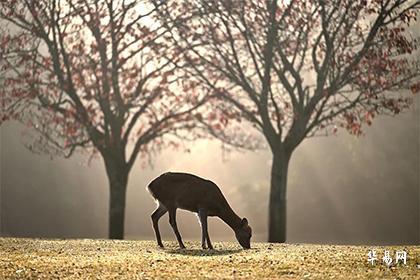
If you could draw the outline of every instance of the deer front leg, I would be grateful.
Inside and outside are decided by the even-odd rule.
[[[176,218],[176,208],[171,208],[173,209],[168,209],[169,213],[169,221],[173,229],[177,239],[180,247],[181,249],[185,249],[185,245],[183,244],[182,239],[177,227]]]
[[[164,247],[162,243],[161,237],[158,225],[159,218],[160,219],[167,211],[165,207],[159,204],[158,208],[152,213],[151,217],[156,237],[157,242],[159,247],[163,248]]]
[[[202,230],[202,242],[201,240],[202,249],[207,249],[206,243],[206,239],[203,225],[202,219],[203,213],[201,212],[205,211],[203,209],[199,209],[198,213],[197,214],[198,219],[200,224],[200,226]]]
[[[205,249],[206,249],[206,239],[207,241],[207,245],[209,249],[213,249],[213,247],[210,241],[209,234],[208,235],[207,216],[207,211],[204,209],[199,209],[198,214],[199,217],[202,230],[202,248]]]

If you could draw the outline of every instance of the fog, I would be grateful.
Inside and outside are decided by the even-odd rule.
[[[420,244],[420,200],[419,163],[420,127],[419,96],[416,96],[416,103],[410,112],[394,117],[379,117],[371,127],[365,129],[365,135],[357,138],[342,131],[336,136],[306,139],[293,154],[289,171],[288,192],[288,215],[287,242],[329,243],[338,244]],[[69,159],[51,158],[33,154],[23,146],[22,133],[23,128],[17,123],[6,123],[1,126],[0,211],[2,236],[57,238],[107,238],[108,185],[102,159],[95,159],[88,165],[87,155],[77,155]],[[149,216],[155,208],[155,203],[145,188],[151,180],[166,171],[177,171],[190,172],[213,181],[220,187],[233,208],[239,216],[248,218],[254,232],[253,241],[265,241],[267,237],[269,175],[271,156],[269,151],[223,153],[219,142],[202,140],[190,144],[191,153],[166,149],[153,158],[153,166],[138,160],[130,175],[127,198],[125,237],[129,239],[155,239]],[[196,216],[190,212],[178,211],[178,226],[184,239],[200,239],[200,230]],[[235,240],[231,229],[217,218],[210,218],[209,231],[213,240]],[[166,215],[160,221],[163,240],[175,240]]]

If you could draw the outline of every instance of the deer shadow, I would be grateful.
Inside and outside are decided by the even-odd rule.
[[[222,250],[224,249],[218,250],[197,249],[170,249],[165,251],[170,254],[175,254],[189,256],[195,256],[204,257],[217,256],[233,254],[243,251],[242,249],[230,249]]]

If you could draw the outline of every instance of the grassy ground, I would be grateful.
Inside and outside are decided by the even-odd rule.
[[[282,244],[252,243],[252,250],[242,250],[236,243],[215,243],[215,251],[201,250],[198,242],[185,242],[188,249],[179,250],[174,242],[166,242],[166,249],[159,249],[153,241],[74,240],[51,240],[0,238],[0,279],[107,279],[111,278],[126,279],[201,279],[205,278],[216,279],[236,278],[257,279],[327,279],[331,278],[350,279],[420,279],[420,246],[378,247],[295,244]],[[408,254],[407,265],[393,263],[389,268],[381,261],[385,250],[389,250],[393,259],[396,251],[405,250]],[[375,249],[380,260],[373,266],[366,261],[370,249]]]

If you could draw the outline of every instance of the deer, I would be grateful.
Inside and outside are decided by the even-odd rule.
[[[151,181],[147,188],[157,203],[157,209],[151,214],[151,218],[158,246],[164,248],[161,238],[158,223],[160,218],[167,212],[169,213],[169,222],[175,234],[180,248],[185,249],[184,243],[177,227],[176,216],[176,212],[178,208],[192,212],[197,214],[201,227],[202,232],[201,245],[203,249],[208,249],[213,250],[208,231],[207,217],[216,216],[223,220],[234,232],[237,240],[244,249],[250,249],[250,240],[252,236],[252,230],[246,218],[240,218],[232,209],[219,188],[216,184],[209,180],[204,179],[192,174],[184,173],[168,172],[163,174]]]

